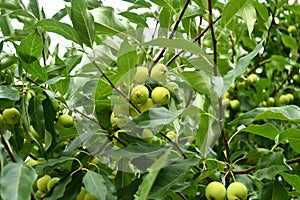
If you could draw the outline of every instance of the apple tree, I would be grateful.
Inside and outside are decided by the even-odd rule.
[[[257,0],[121,0],[129,6],[120,11],[106,1],[94,0],[64,0],[65,7],[57,10],[53,17],[47,17],[38,0],[1,0],[0,28],[1,32],[0,49],[0,200],[61,199],[137,200],[152,199],[218,199],[223,200],[244,199],[298,199],[300,195],[300,126],[300,91],[299,55],[300,33],[299,29],[300,5],[294,0],[255,1]]]

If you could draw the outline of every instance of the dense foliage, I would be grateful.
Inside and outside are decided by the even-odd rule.
[[[205,187],[213,181],[222,183],[226,188],[235,181],[243,183],[248,191],[247,199],[296,199],[300,197],[300,131],[299,127],[300,117],[299,31],[300,5],[295,1],[277,0],[272,1],[238,0],[221,1],[215,0],[122,0],[130,4],[127,11],[119,12],[97,0],[65,0],[65,8],[60,10],[51,18],[46,18],[38,0],[29,0],[28,4],[18,0],[1,0],[0,80],[0,173],[0,199],[7,200],[49,199],[139,199],[205,199]],[[73,44],[66,48],[49,36],[54,33]],[[22,28],[16,28],[15,22],[20,23]]]

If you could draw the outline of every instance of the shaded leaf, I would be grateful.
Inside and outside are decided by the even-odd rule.
[[[271,181],[273,182],[269,182],[265,184],[264,184],[261,190],[260,196],[259,200],[260,199],[278,200],[289,199],[289,197],[286,190],[282,185],[280,182],[276,181]]]
[[[16,200],[26,200],[30,199],[31,192],[32,188],[32,184],[33,184],[37,176],[36,172],[32,168],[28,166],[23,163],[10,163],[6,165],[5,165],[3,169],[2,170],[1,179],[0,184],[1,182],[1,196],[3,199]]]
[[[270,123],[265,123],[267,124],[260,125],[252,124],[247,127],[241,130],[243,131],[251,133],[262,136],[263,137],[268,138],[272,140],[274,140],[276,136],[280,133],[278,129],[272,124]]]
[[[210,82],[209,78],[202,73],[198,71],[185,71],[187,72],[182,72],[181,74],[192,87],[194,90],[201,94],[209,94]]]
[[[148,25],[146,21],[146,19],[135,13],[126,11],[124,12],[122,12],[118,14],[128,19],[129,21],[139,25],[142,27],[148,27]]]
[[[300,153],[300,130],[298,129],[293,128],[286,130],[280,133],[278,143],[284,143],[287,139],[289,142],[291,147],[295,152]]]
[[[114,13],[114,9],[110,7],[100,7],[89,11],[93,15],[96,25],[96,30],[98,34],[107,34],[111,35],[120,33],[125,31],[126,29],[124,25],[115,17]]]
[[[15,101],[19,100],[20,96],[19,97],[19,92],[15,87],[2,85],[0,87],[0,99],[7,99]]]
[[[88,46],[91,47],[93,46],[94,37],[95,35],[95,30],[94,21],[92,16],[89,12],[87,8],[87,4],[86,1],[82,0],[72,0],[71,3],[71,19],[73,26],[75,30],[79,36],[80,40]]]
[[[36,32],[34,32],[34,33],[26,37],[22,40],[18,49],[18,53],[23,60],[27,63],[29,64],[34,62],[35,61],[36,61],[41,57],[43,48],[43,41],[41,35]]]
[[[83,178],[83,182],[87,191],[88,192],[96,197],[100,200],[105,200],[106,198],[107,191],[105,183],[105,181],[101,175],[97,173],[92,171],[88,171],[84,176]]]
[[[77,32],[75,31],[73,27],[68,24],[60,22],[54,19],[46,19],[39,21],[36,25],[43,28],[45,31],[50,32],[56,33],[62,36],[67,39],[79,44],[82,44],[79,40]]]
[[[118,52],[117,65],[118,65],[119,73],[123,74],[125,75],[130,69],[135,67],[136,66],[138,61],[138,57],[136,49],[130,44],[129,44],[127,40],[124,40],[122,43]]]
[[[292,186],[294,187],[297,192],[300,192],[300,179],[299,175],[294,174],[290,174],[283,172],[278,173],[283,177],[283,179],[287,182]]]

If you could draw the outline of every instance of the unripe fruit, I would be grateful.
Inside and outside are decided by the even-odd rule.
[[[259,106],[262,107],[266,107],[268,105],[266,101],[263,101],[259,103]]]
[[[176,139],[177,134],[173,131],[169,131],[166,135],[169,139],[174,140]]]
[[[298,74],[294,74],[293,76],[293,80],[297,83],[300,84],[300,76]]]
[[[132,107],[131,109],[130,107],[130,115],[131,117],[135,117],[139,115],[139,113],[136,109]]]
[[[208,184],[205,190],[205,195],[208,200],[225,200],[226,196],[226,189],[224,185],[219,182],[215,181]]]
[[[52,178],[48,181],[47,186],[47,190],[50,191],[55,184],[61,179],[57,177],[53,177],[55,178]]]
[[[242,89],[245,88],[246,84],[245,82],[239,82],[237,85],[238,89]]]
[[[162,82],[166,81],[166,79],[168,75],[168,71],[167,67],[163,64],[159,64],[161,63],[154,65],[151,71],[151,75],[150,75],[152,79],[156,81],[160,81]]]
[[[288,97],[289,101],[289,103],[292,103],[294,100],[294,96],[291,94],[289,93],[285,95]]]
[[[97,200],[97,198],[91,194],[90,193],[86,193],[84,197],[84,200]]]
[[[175,94],[179,91],[179,87],[177,83],[173,82],[169,82],[166,84],[166,88],[172,93]]]
[[[230,106],[230,99],[229,98],[225,98],[224,100],[223,98],[223,105],[226,107]]]
[[[240,108],[240,104],[239,100],[235,99],[231,101],[230,102],[230,107],[234,110],[238,110]]]
[[[151,95],[152,99],[155,104],[165,105],[169,103],[170,99],[170,94],[169,90],[165,89],[167,88],[161,87],[157,87],[153,89]]]
[[[5,123],[2,115],[0,113],[0,129],[2,129],[2,127],[4,124]]]
[[[275,101],[274,97],[269,97],[267,100],[267,104],[270,106],[274,106],[275,105]]]
[[[147,87],[143,85],[139,85],[135,86],[132,90],[131,94],[131,98],[133,102],[138,104],[141,103],[145,103],[147,100],[149,96],[149,91]]]
[[[289,33],[296,31],[296,26],[294,25],[290,25],[287,30]]]
[[[137,67],[136,72],[134,79],[134,82],[138,84],[142,84],[145,83],[149,76],[148,69],[147,67]]]
[[[37,186],[38,190],[43,191],[41,192],[46,192],[47,190],[47,184],[49,180],[50,182],[51,178],[49,175],[44,175],[44,176],[38,179],[37,182]]]
[[[15,108],[8,108],[10,109],[5,109],[3,112],[3,118],[8,125],[14,125],[18,123],[19,123],[20,118],[20,114],[18,110]]]
[[[279,98],[279,102],[281,105],[285,105],[289,103],[289,97],[286,95],[281,95]]]
[[[250,84],[257,82],[258,76],[255,74],[251,74],[247,77],[246,81],[247,79],[247,82],[252,83]]]
[[[129,120],[127,117],[119,116],[121,117],[117,116],[114,116],[113,112],[110,117],[110,121],[112,126],[114,127],[115,126],[121,127],[125,125]]]
[[[246,200],[247,198],[247,192],[248,194],[247,188],[243,183],[237,182],[233,182],[235,183],[232,183],[228,186],[227,191],[227,199],[230,200]]]
[[[143,112],[147,110],[148,110],[154,106],[154,103],[152,99],[150,98],[148,98],[146,102],[142,104],[141,103],[139,107],[141,112]]]
[[[76,200],[84,200],[84,197],[86,193],[87,193],[85,188],[83,187],[82,186],[80,193],[77,195]]]
[[[74,126],[74,122],[73,118],[69,115],[65,114],[61,115],[58,117],[57,123],[58,123],[65,127],[66,128],[70,128]]]

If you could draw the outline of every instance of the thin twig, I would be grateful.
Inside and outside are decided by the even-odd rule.
[[[191,41],[195,42],[199,40],[200,40],[201,36],[202,38],[206,32],[210,29],[210,25],[208,26],[200,33]],[[177,58],[185,51],[183,50],[181,50],[171,58],[166,64],[166,66],[168,66]],[[217,17],[213,22],[213,24],[214,24],[219,20],[221,19],[221,15]]]
[[[190,2],[190,0],[186,0],[185,4],[177,20],[169,37],[169,39],[173,39],[175,33],[179,25],[186,10]],[[156,59],[155,59],[153,64],[150,70],[151,72],[152,67],[157,63],[159,62],[162,57],[163,57],[165,52],[167,48],[165,47],[159,54]]]

